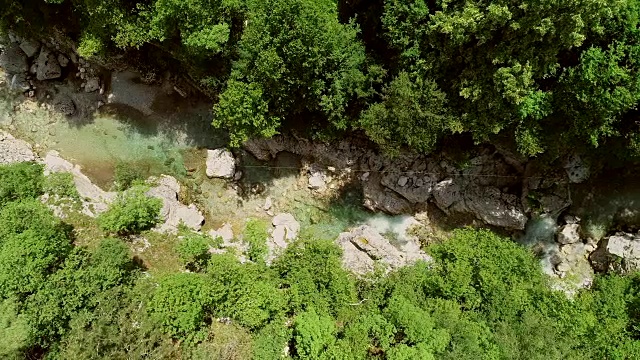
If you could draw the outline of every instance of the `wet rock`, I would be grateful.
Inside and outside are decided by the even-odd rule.
[[[580,234],[579,236],[580,225],[573,223],[575,224],[568,224],[562,227],[557,236],[556,240],[561,244],[570,244],[580,242]]]
[[[99,90],[100,88],[100,79],[97,77],[91,77],[89,78],[88,78],[84,84],[85,84],[84,89],[85,92],[94,92]]]
[[[24,73],[19,73],[21,74],[17,74],[13,75],[11,82],[10,87],[12,90],[22,92],[27,91],[31,89],[31,86]]]
[[[15,138],[10,134],[0,131],[0,164],[7,164],[19,162],[35,161],[36,157],[30,144],[24,141]]]
[[[412,208],[410,203],[404,198],[399,195],[395,192],[383,186],[380,182],[379,174],[376,173],[369,176],[368,180],[363,182],[362,184],[364,199],[364,206],[372,211],[381,210],[390,214],[405,214],[410,212]]]
[[[35,56],[38,52],[40,50],[40,46],[41,46],[39,42],[30,40],[23,40],[19,45],[21,49],[26,55],[27,57],[31,58]]]
[[[60,94],[55,97],[53,103],[54,109],[59,112],[67,116],[71,116],[75,114],[76,107],[72,99],[68,95]]]
[[[206,175],[210,178],[216,178],[233,179],[235,174],[236,162],[231,151],[224,149],[207,150],[206,171]]]
[[[431,261],[430,257],[422,251],[417,243],[410,241],[399,248],[393,245],[375,229],[367,225],[363,225],[354,229],[349,232],[341,233],[336,242],[343,250],[343,266],[353,272],[362,275],[374,271],[376,264],[381,264],[388,271],[420,261]]]
[[[321,191],[326,190],[327,186],[326,182],[327,180],[327,176],[323,168],[318,164],[312,164],[307,172],[309,173],[308,186],[309,189]]]
[[[201,212],[192,204],[187,206],[181,203],[177,198],[181,188],[179,183],[174,177],[163,175],[156,179],[150,179],[150,183],[156,183],[147,193],[150,196],[158,198],[162,200],[163,204],[161,215],[164,221],[157,229],[159,232],[176,232],[180,224],[196,231],[200,230],[205,219]]]
[[[37,60],[37,79],[41,81],[55,79],[60,78],[62,74],[61,66],[58,62],[57,58],[54,53],[47,49],[43,47]]]
[[[591,254],[591,261],[594,267],[598,271],[606,271],[611,270],[623,273],[628,273],[640,270],[640,234],[620,233],[603,239],[596,251]]]
[[[6,48],[0,55],[0,65],[7,73],[12,74],[16,74],[26,72],[28,71],[28,62],[27,57],[17,44],[13,44]]]
[[[63,54],[59,54],[57,58],[58,62],[59,63],[61,67],[67,67],[69,63],[69,59],[65,56]]]
[[[588,179],[590,175],[590,169],[587,163],[583,161],[581,157],[577,155],[573,155],[566,162],[564,167],[568,177],[571,183],[581,183]]]

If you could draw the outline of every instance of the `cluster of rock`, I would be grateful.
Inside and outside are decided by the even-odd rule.
[[[357,274],[363,275],[374,271],[377,267],[382,266],[384,271],[389,271],[421,261],[430,262],[432,258],[420,249],[420,245],[416,238],[410,238],[402,244],[398,246],[393,244],[373,227],[366,225],[362,225],[340,235],[337,240],[338,245],[343,249],[343,267]]]
[[[0,67],[5,71],[6,82],[12,90],[24,93],[27,97],[35,97],[37,88],[42,85],[44,81],[55,80],[60,80],[77,68],[76,76],[82,80],[81,86],[85,92],[97,92],[104,93],[104,86],[101,81],[97,70],[92,68],[89,63],[72,52],[66,54],[62,51],[60,46],[53,42],[43,43],[33,40],[20,38],[14,34],[10,34],[6,44],[0,47]],[[76,112],[76,105],[68,95],[64,95],[55,98],[53,102],[54,108],[65,115],[70,116]],[[98,108],[103,103],[99,101]]]
[[[590,258],[593,266],[597,271],[614,271],[622,273],[630,273],[640,270],[640,233],[634,234],[620,232],[603,240],[597,250],[591,254]]]
[[[422,208],[431,202],[447,214],[459,213],[472,215],[486,224],[512,230],[523,230],[531,212],[536,211],[551,213],[558,212],[571,204],[568,189],[569,181],[583,181],[585,176],[584,165],[577,159],[572,162],[565,173],[544,177],[533,177],[528,166],[511,154],[488,147],[481,149],[476,156],[459,165],[443,155],[426,156],[415,154],[404,154],[391,158],[371,150],[370,145],[353,139],[345,139],[333,145],[285,136],[277,136],[270,139],[255,139],[245,143],[245,149],[260,160],[267,161],[284,151],[291,152],[309,160],[314,165],[308,169],[309,187],[315,190],[324,189],[331,176],[329,169],[335,169],[342,174],[350,174],[360,182],[364,193],[364,205],[373,211],[381,210],[390,214],[406,214]],[[534,191],[541,205],[533,208],[528,195]],[[568,175],[576,173],[572,178]]]
[[[36,157],[30,144],[22,140],[17,139],[8,133],[0,131],[0,164],[7,164],[21,162],[35,161]]]
[[[163,221],[156,229],[161,232],[176,232],[181,225],[198,232],[206,219],[194,204],[185,205],[179,201],[179,195],[181,188],[180,184],[174,177],[163,175],[158,178],[152,178],[147,181],[153,186],[147,193],[147,195],[161,199],[163,203],[161,214]]]

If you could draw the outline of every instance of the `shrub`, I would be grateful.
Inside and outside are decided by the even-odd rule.
[[[133,186],[134,184],[143,180],[143,174],[135,167],[123,162],[116,163],[114,174],[114,183],[116,190],[123,191]]]
[[[44,182],[43,169],[42,165],[28,162],[8,165],[0,165],[0,206],[8,202],[26,198],[36,198],[43,194],[43,186]]]
[[[250,260],[256,262],[264,262],[268,251],[266,241],[269,235],[266,222],[255,219],[249,219],[246,224],[244,234],[244,239],[249,245],[248,255]]]
[[[146,195],[147,188],[143,186],[137,186],[119,194],[115,201],[110,205],[109,209],[97,219],[104,232],[120,235],[136,234],[142,231],[150,229],[160,221],[160,211],[162,207],[162,200],[150,197]]]
[[[186,268],[192,271],[200,271],[205,268],[210,257],[209,248],[212,246],[219,245],[219,240],[218,242],[210,237],[202,234],[190,233],[184,237],[177,247],[176,250],[182,262]]]
[[[46,177],[43,189],[45,193],[52,195],[56,195],[61,198],[79,199],[80,197],[74,182],[72,173],[61,172],[59,173],[53,173]]]

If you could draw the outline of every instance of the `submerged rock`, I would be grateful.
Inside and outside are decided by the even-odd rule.
[[[211,178],[216,178],[233,179],[235,173],[236,163],[235,159],[230,151],[226,149],[207,150],[206,171],[206,175]]]

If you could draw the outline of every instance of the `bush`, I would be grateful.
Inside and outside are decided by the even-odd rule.
[[[250,260],[256,262],[264,262],[268,251],[266,243],[267,239],[269,236],[266,222],[255,219],[249,219],[246,224],[243,238],[249,245],[248,255]]]
[[[19,234],[30,229],[35,231],[39,234],[50,234],[61,230],[61,226],[60,222],[47,207],[38,200],[27,199],[25,200],[11,202],[0,209],[0,241],[11,234]]]
[[[203,276],[195,274],[184,273],[182,274],[173,274],[162,279],[149,304],[149,310],[152,315],[165,329],[168,333],[177,338],[194,340],[199,339],[205,334],[201,333],[208,315],[208,309],[211,303],[210,289]]]
[[[162,207],[162,200],[150,197],[146,195],[147,188],[143,186],[136,186],[120,194],[105,213],[99,216],[98,221],[103,231],[112,234],[122,235],[135,234],[150,229],[160,221],[160,211]]]
[[[8,165],[0,165],[0,205],[4,205],[8,202],[28,198],[36,198],[43,194],[43,190],[44,178],[42,165],[27,162]]]
[[[56,195],[61,198],[79,199],[80,197],[74,182],[73,175],[70,173],[62,172],[57,173],[53,173],[46,177],[43,188],[44,192],[50,195]]]
[[[114,175],[114,182],[115,188],[119,191],[123,191],[131,187],[138,182],[142,181],[144,177],[142,173],[134,166],[123,162],[118,162],[115,168]]]
[[[184,266],[191,271],[200,271],[205,268],[211,255],[209,251],[210,246],[219,246],[220,242],[215,240],[208,236],[194,233],[190,233],[184,237],[178,245],[176,250]]]

